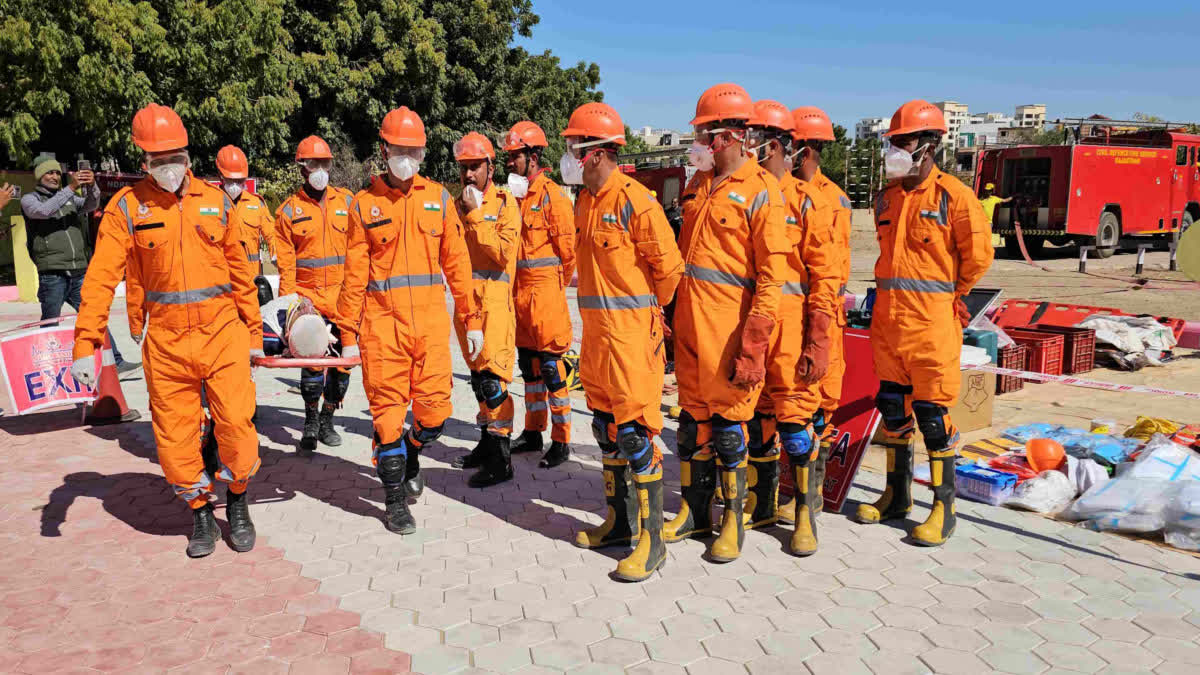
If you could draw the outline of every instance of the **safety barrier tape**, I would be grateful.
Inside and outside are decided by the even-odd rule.
[[[1188,392],[1164,389],[1139,385],[1130,385],[1084,379],[1071,376],[1055,375],[1018,370],[989,365],[968,366],[966,370],[975,370],[1009,376],[1016,376],[1028,380],[1044,382],[1058,382],[1072,386],[1118,392],[1142,393],[1178,397],[1200,401],[1200,392]]]

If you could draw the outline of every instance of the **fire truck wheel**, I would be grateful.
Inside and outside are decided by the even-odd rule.
[[[1096,253],[1099,258],[1110,258],[1117,250],[1121,232],[1121,225],[1118,217],[1113,211],[1107,211],[1101,215],[1097,231],[1096,242]]]

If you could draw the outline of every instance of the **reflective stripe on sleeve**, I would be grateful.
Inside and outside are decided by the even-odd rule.
[[[336,265],[344,264],[345,260],[344,256],[332,256],[321,258],[298,258],[295,265],[299,268],[319,268]]]
[[[586,309],[620,310],[648,308],[657,306],[657,298],[653,295],[641,295],[637,296],[579,296],[578,302],[580,309]]]
[[[231,284],[222,284],[215,286],[198,289],[179,291],[146,291],[145,296],[146,301],[159,304],[179,305],[197,303],[233,292]]]
[[[756,284],[754,280],[740,277],[731,273],[695,265],[687,264],[685,271],[685,276],[699,280],[725,285],[739,287],[748,290],[753,290]]]

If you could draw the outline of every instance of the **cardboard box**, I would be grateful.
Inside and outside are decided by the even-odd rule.
[[[991,426],[992,422],[995,397],[996,374],[965,369],[961,374],[962,379],[959,400],[949,411],[950,418],[962,434]]]

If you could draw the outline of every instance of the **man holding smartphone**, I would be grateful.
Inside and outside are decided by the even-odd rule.
[[[30,256],[38,270],[39,277],[38,298],[41,305],[41,320],[59,318],[64,302],[78,311],[81,301],[81,291],[90,256],[87,240],[87,214],[99,208],[101,196],[88,160],[79,160],[79,171],[66,173],[67,185],[63,186],[63,168],[53,157],[41,156],[35,161],[34,174],[37,188],[20,199],[27,230],[27,244]],[[125,361],[110,334],[116,367],[121,374],[140,368],[141,363]]]

